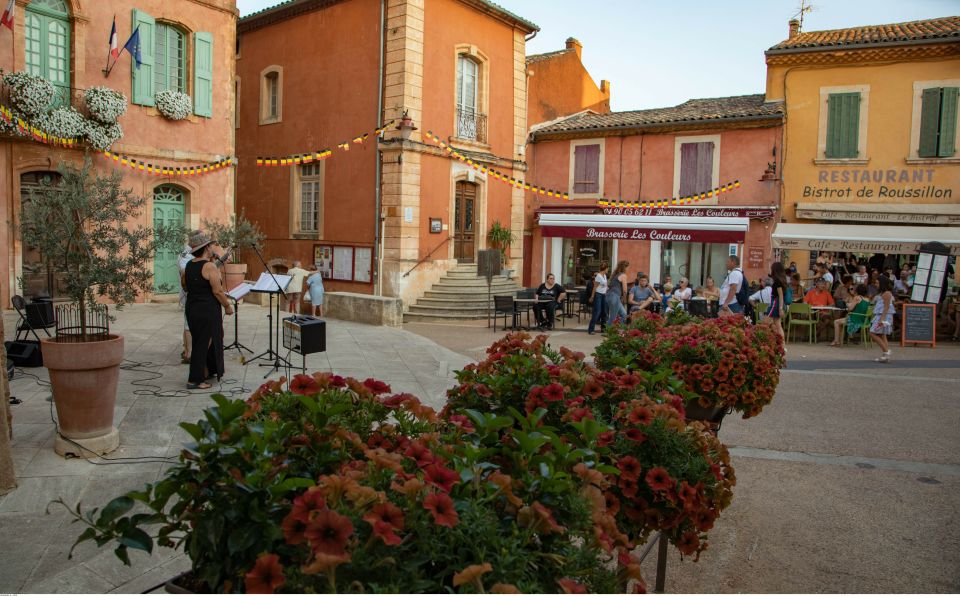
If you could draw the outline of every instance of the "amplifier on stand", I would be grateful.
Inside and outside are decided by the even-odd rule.
[[[326,322],[312,316],[296,315],[283,319],[282,343],[283,347],[304,356],[308,354],[326,351]]]

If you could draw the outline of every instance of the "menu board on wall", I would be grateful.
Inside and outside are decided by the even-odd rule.
[[[372,275],[372,248],[366,247],[356,247],[354,255],[355,264],[354,265],[354,281],[359,282],[370,283]]]
[[[353,281],[353,257],[354,249],[350,246],[335,246],[333,258],[333,273],[332,278],[335,280],[340,280]]]
[[[322,278],[326,279],[330,279],[332,275],[333,253],[333,247],[326,245],[316,245],[314,248],[314,261]]]

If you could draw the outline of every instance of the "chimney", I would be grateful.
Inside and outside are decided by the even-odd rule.
[[[795,19],[791,19],[789,22],[789,34],[788,39],[792,39],[798,35],[800,31],[800,24],[799,20]]]
[[[571,37],[566,40],[566,49],[574,49],[579,60],[581,58],[582,50],[582,44],[576,39]]]
[[[610,81],[606,80],[601,80],[600,85],[600,92],[609,95],[610,93]]]

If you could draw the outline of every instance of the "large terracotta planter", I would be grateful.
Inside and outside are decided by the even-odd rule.
[[[224,265],[225,279],[225,285],[227,291],[231,290],[244,281],[247,270],[247,265],[242,263],[241,264],[227,263]]]
[[[108,340],[87,342],[61,342],[56,338],[42,340],[44,365],[48,369],[57,413],[60,433],[55,441],[55,451],[63,456],[89,457],[91,453],[101,455],[117,449],[119,442],[119,434],[113,423],[119,373],[119,367],[124,357],[124,344],[122,336],[110,335]]]

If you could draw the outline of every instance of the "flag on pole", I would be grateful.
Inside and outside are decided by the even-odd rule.
[[[142,62],[141,57],[141,48],[139,32],[139,25],[133,32],[125,44],[123,49],[127,51],[133,58],[136,64],[136,68],[140,68]]]
[[[0,18],[0,24],[7,27],[12,31],[13,27],[15,6],[15,0],[9,0],[7,6],[2,15],[2,18]]]
[[[111,31],[109,39],[109,55],[115,60],[119,57],[118,37],[117,30],[116,26],[115,17],[114,17]]]

